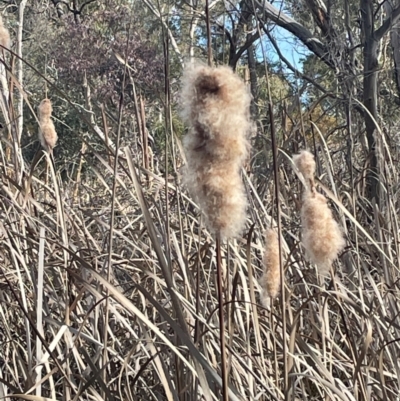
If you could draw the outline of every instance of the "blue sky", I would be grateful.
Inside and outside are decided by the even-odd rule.
[[[276,40],[280,50],[284,56],[295,68],[301,71],[302,69],[302,64],[301,59],[305,57],[309,52],[306,46],[303,45],[294,35],[282,28],[276,25],[271,25],[270,35]],[[277,62],[279,61],[279,57],[274,48],[269,42],[267,38],[264,42],[264,49],[270,61]],[[274,2],[274,6],[280,9],[288,15],[291,16],[285,9],[283,0]],[[286,64],[282,62],[284,68],[286,68]]]
[[[302,66],[301,59],[308,53],[308,49],[297,40],[291,33],[287,31],[282,28],[276,26],[273,30],[272,33],[282,53],[294,67],[301,70]],[[278,55],[275,50],[271,43],[268,47],[269,55],[274,61],[278,61],[279,59]]]

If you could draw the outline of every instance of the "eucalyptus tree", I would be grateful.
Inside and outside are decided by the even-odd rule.
[[[389,32],[394,50],[389,56],[394,58],[394,63],[388,63],[394,67],[392,76],[397,77],[400,59],[397,44],[399,40],[397,22],[400,17],[400,2],[387,0],[381,4],[371,0],[363,0],[359,2],[348,0],[337,2],[320,0],[288,1],[282,1],[277,5],[267,1],[255,0],[248,0],[247,2],[260,22],[265,25],[272,22],[291,33],[336,75],[340,88],[341,96],[348,116],[352,110],[357,110],[361,115],[365,125],[365,133],[368,146],[368,153],[367,158],[369,166],[367,174],[368,195],[370,199],[379,200],[379,181],[378,158],[376,146],[376,131],[380,116],[378,104],[379,92],[379,74],[383,67],[380,57],[382,53],[384,39]],[[360,100],[363,106],[358,105],[354,100]]]

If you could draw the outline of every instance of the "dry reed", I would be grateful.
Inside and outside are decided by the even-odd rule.
[[[263,274],[260,279],[260,285],[262,289],[261,300],[262,304],[266,306],[269,298],[276,298],[279,293],[281,276],[280,273],[279,246],[278,234],[272,229],[267,229],[265,233],[265,247],[263,257],[263,263],[264,269]]]
[[[40,127],[39,132],[39,138],[43,148],[51,152],[55,146],[57,142],[58,137],[55,128],[54,124],[51,119],[52,109],[52,105],[50,99],[43,99],[38,108],[38,114]]]
[[[222,238],[237,237],[243,229],[246,221],[246,213],[247,201],[240,174],[240,170],[248,154],[249,146],[248,135],[251,127],[249,111],[250,101],[250,96],[243,81],[228,67],[222,67],[212,68],[200,65],[188,67],[184,72],[181,96],[182,106],[182,117],[189,127],[189,131],[183,141],[187,160],[187,164],[184,174],[184,183],[197,201],[206,218],[206,224],[212,233],[219,234]]]

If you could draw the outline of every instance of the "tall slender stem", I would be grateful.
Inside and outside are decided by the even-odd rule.
[[[282,316],[283,357],[284,383],[285,398],[288,393],[288,378],[287,355],[286,330],[286,322],[285,303],[286,305],[285,294],[284,265],[282,259],[281,232],[281,218],[279,198],[280,191],[279,184],[279,177],[276,136],[272,104],[271,97],[270,97],[268,105],[269,117],[270,117],[271,135],[273,158],[275,189],[275,198],[277,214],[278,235],[279,247],[279,258],[281,282],[280,296]]]
[[[118,116],[117,136],[116,139],[114,159],[113,172],[113,179],[112,192],[111,207],[110,224],[109,237],[108,250],[107,273],[107,282],[111,282],[112,267],[113,262],[112,257],[114,232],[115,210],[115,203],[117,186],[118,182],[117,178],[118,168],[118,161],[120,141],[122,121],[124,100],[124,94],[126,78],[126,52],[125,55],[125,61],[122,84],[119,103]],[[103,359],[103,366],[106,366],[108,362],[108,335],[109,313],[109,290],[107,287],[106,291],[105,314],[104,318]],[[104,383],[107,383],[107,369],[104,369],[102,373],[102,379]],[[105,396],[105,391],[101,391],[104,398]]]
[[[208,64],[211,68],[212,66],[212,49],[211,30],[210,24],[209,5],[209,0],[206,0],[205,12],[206,18],[207,41],[207,48],[208,60]]]
[[[218,297],[219,307],[219,314],[220,334],[221,356],[221,365],[222,385],[223,401],[229,401],[228,390],[228,380],[226,358],[225,328],[224,317],[224,303],[223,280],[223,276],[221,262],[221,243],[219,233],[216,239],[216,252],[217,274]]]

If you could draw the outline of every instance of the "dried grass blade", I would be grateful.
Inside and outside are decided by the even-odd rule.
[[[87,363],[89,365],[90,369],[93,374],[90,378],[89,381],[92,383],[96,381],[100,386],[106,397],[104,398],[107,400],[113,401],[116,399],[115,398],[111,393],[105,382],[103,381],[102,376],[105,369],[106,371],[109,361],[100,368],[102,369],[97,369],[86,349],[82,347],[81,346],[80,351],[83,355],[84,359]],[[86,385],[88,384],[87,382]],[[84,391],[83,389],[82,392]]]
[[[364,339],[363,345],[360,353],[358,357],[353,376],[353,380],[356,380],[358,375],[361,368],[362,361],[363,361],[365,356],[372,341],[372,325],[370,319],[366,319],[365,321],[366,327],[366,333]],[[360,385],[364,386],[363,385],[363,384],[360,379]]]
[[[257,353],[260,353],[262,361],[262,364],[265,370],[264,355],[264,351],[262,342],[261,333],[257,308],[257,305],[254,288],[254,282],[253,267],[251,261],[251,239],[253,234],[254,228],[254,224],[250,229],[248,235],[246,247],[246,252],[248,275],[249,279],[250,297],[252,306],[253,314],[253,323],[256,335],[256,347]]]
[[[293,377],[306,377],[311,380],[317,382],[321,383],[324,386],[328,388],[332,391],[332,393],[338,396],[340,400],[345,401],[356,401],[356,398],[346,389],[344,389],[344,392],[340,391],[335,384],[321,378],[316,378],[315,376],[302,373],[295,373],[297,374],[292,374]]]
[[[37,326],[37,330],[42,336],[44,339],[43,320],[43,286],[44,264],[45,233],[45,228],[41,226],[40,231],[39,243],[38,266],[37,289],[36,293],[37,297],[36,310]],[[40,338],[36,336],[36,361],[40,361],[42,358],[42,347]],[[39,383],[41,381],[41,377],[42,365],[37,365],[36,369],[36,383]],[[36,388],[36,396],[41,396],[42,385],[38,385]]]
[[[99,274],[95,271],[91,269],[89,265],[83,260],[77,257],[82,267],[88,270],[103,286],[108,288],[115,300],[136,316],[160,338],[177,356],[188,368],[194,375],[200,377],[200,373],[204,373],[203,369],[199,370],[199,363],[215,382],[222,386],[221,378],[209,364],[195,346],[191,340],[190,336],[184,332],[180,326],[173,320],[159,303],[155,301],[153,297],[143,288],[139,285],[135,285],[146,297],[163,317],[170,325],[181,339],[182,343],[187,346],[195,362],[195,369],[180,352],[160,330],[119,291],[109,283]],[[90,285],[74,272],[70,270],[70,274],[77,278],[89,291],[93,291]],[[229,388],[230,399],[234,401],[240,401],[240,398]],[[212,400],[211,391],[208,399],[205,392],[204,395],[207,399]],[[200,382],[204,391],[203,383]]]
[[[318,127],[315,123],[311,121],[312,126],[316,129],[319,135],[321,141],[323,145],[324,152],[323,153],[322,151],[326,166],[326,169],[328,173],[333,191],[336,197],[338,197],[337,192],[335,181],[333,177],[333,163],[330,155],[329,148],[326,142],[324,137]]]
[[[57,333],[53,340],[49,345],[48,347],[51,352],[54,351],[55,348],[58,343],[59,343],[65,332],[68,328],[68,326],[64,325],[62,325],[60,329]],[[50,356],[49,352],[47,351],[46,351],[41,358],[38,363],[43,364],[47,362]]]
[[[338,198],[325,186],[320,182],[319,183],[320,186],[324,191],[330,200],[331,199],[339,208],[349,219],[365,236],[366,238],[370,240],[372,244],[385,258],[393,267],[398,268],[391,259],[380,246],[367,232],[361,225],[357,220],[346,208]]]
[[[60,400],[49,398],[43,397],[31,395],[19,394],[12,394],[13,398],[17,398],[30,401],[58,401]]]
[[[167,400],[170,401],[179,401],[179,399],[175,389],[173,385],[168,371],[165,367],[165,365],[161,359],[157,350],[154,345],[154,343],[149,335],[148,336],[147,330],[144,330],[146,342],[147,342],[147,346],[152,357],[152,361],[157,367],[156,371],[159,378],[163,386]]]
[[[180,326],[185,333],[189,338],[189,332],[178,297],[175,292],[175,286],[172,279],[172,273],[170,268],[167,263],[167,257],[163,252],[158,238],[156,232],[154,224],[151,217],[143,195],[142,189],[138,180],[132,157],[130,151],[127,147],[125,151],[129,169],[132,181],[133,181],[139,204],[143,213],[149,235],[153,245],[164,276],[171,299],[174,306],[174,310],[177,315]],[[211,392],[202,367],[200,365],[196,359],[195,360],[196,370],[205,396],[208,401],[212,400]]]

